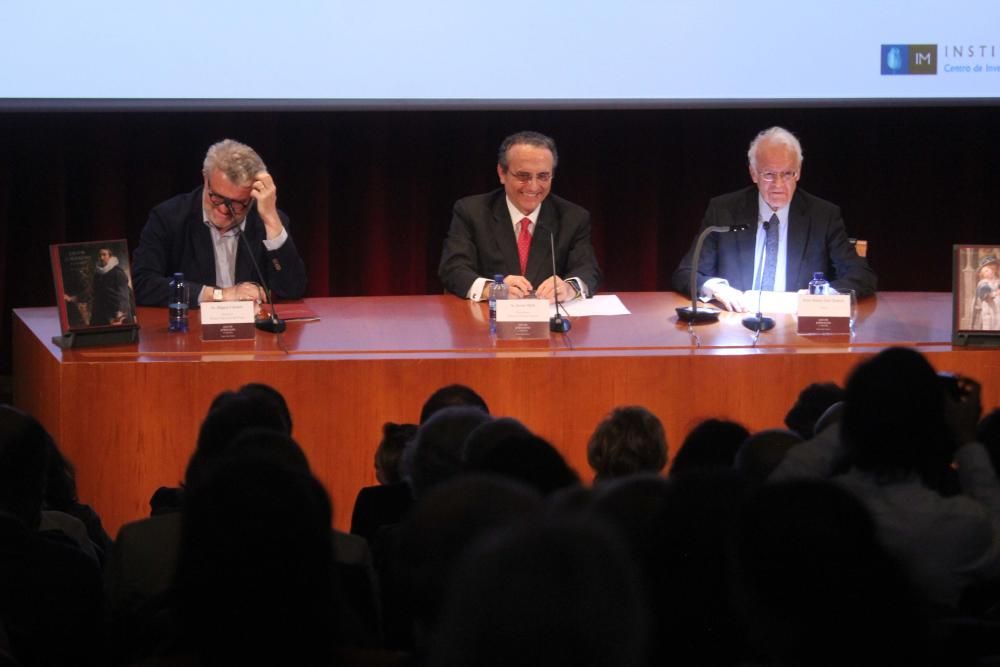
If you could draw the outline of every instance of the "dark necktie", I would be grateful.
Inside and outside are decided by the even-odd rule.
[[[766,236],[765,243],[765,253],[762,277],[760,289],[764,291],[774,291],[779,239],[779,221],[777,215],[773,214],[768,222],[765,223]]]
[[[517,242],[519,256],[521,269],[521,276],[525,275],[527,262],[532,236],[530,229],[530,218],[523,218],[520,222],[520,230]]]

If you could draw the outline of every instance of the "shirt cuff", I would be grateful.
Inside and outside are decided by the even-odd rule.
[[[466,297],[473,301],[482,301],[486,299],[486,286],[493,283],[495,281],[483,277],[479,277],[474,282],[467,293]]]
[[[703,284],[699,296],[704,301],[710,301],[714,296],[714,290],[716,287],[729,286],[728,280],[721,278],[708,278]]]
[[[575,277],[571,277],[564,280],[569,283],[576,289],[577,293],[574,298],[587,298],[589,295],[586,286],[581,279]]]
[[[266,249],[270,251],[278,250],[288,239],[288,234],[286,229],[282,228],[281,233],[276,238],[269,240],[265,238],[263,242]]]

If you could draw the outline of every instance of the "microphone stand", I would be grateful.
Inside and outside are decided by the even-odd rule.
[[[717,320],[721,310],[708,306],[699,307],[697,303],[697,291],[698,267],[702,245],[709,234],[717,232],[736,232],[746,230],[749,225],[743,224],[727,226],[717,225],[706,227],[698,237],[694,248],[690,282],[691,306],[677,307],[676,311],[679,319],[692,324],[718,321]]]
[[[764,264],[765,264],[767,251],[765,242],[762,254],[759,275],[757,279],[758,297],[758,306],[756,315],[743,318],[742,325],[748,329],[755,332],[759,336],[760,331],[767,331],[775,327],[775,320],[771,318],[762,316],[762,298],[763,288],[762,281]],[[763,222],[765,230],[768,230],[770,224],[767,220]]]
[[[554,249],[554,235],[550,229],[550,248],[552,263],[552,271],[554,290],[554,295],[555,315],[550,320],[549,324],[550,328],[550,332],[563,333],[570,331],[571,327],[571,322],[568,317],[568,312],[566,318],[562,317],[559,312],[560,305],[558,297],[558,290],[555,282],[557,274],[556,271],[556,265]]]
[[[270,317],[266,319],[255,319],[255,327],[260,330],[272,333],[283,333],[286,329],[286,322],[278,317],[275,308],[268,285],[255,259],[253,251],[238,223],[233,228],[235,233],[243,242],[261,285],[265,297],[265,301],[269,308]],[[225,202],[230,215],[235,218],[235,214],[230,203]],[[256,200],[253,200],[247,210],[247,218]]]

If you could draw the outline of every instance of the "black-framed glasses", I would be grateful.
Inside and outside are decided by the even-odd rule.
[[[228,198],[217,193],[208,188],[208,199],[213,206],[224,206],[235,214],[241,214],[249,208],[253,201],[252,197],[243,200],[239,200]]]
[[[514,172],[508,171],[507,174],[522,184],[529,184],[533,179],[543,184],[550,182],[553,176],[551,172],[542,172],[537,174],[533,174],[528,172]]]

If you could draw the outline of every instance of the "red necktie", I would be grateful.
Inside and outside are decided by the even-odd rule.
[[[520,232],[517,241],[518,250],[521,268],[521,275],[525,275],[527,262],[532,236],[530,229],[530,218],[523,218],[520,222]]]

